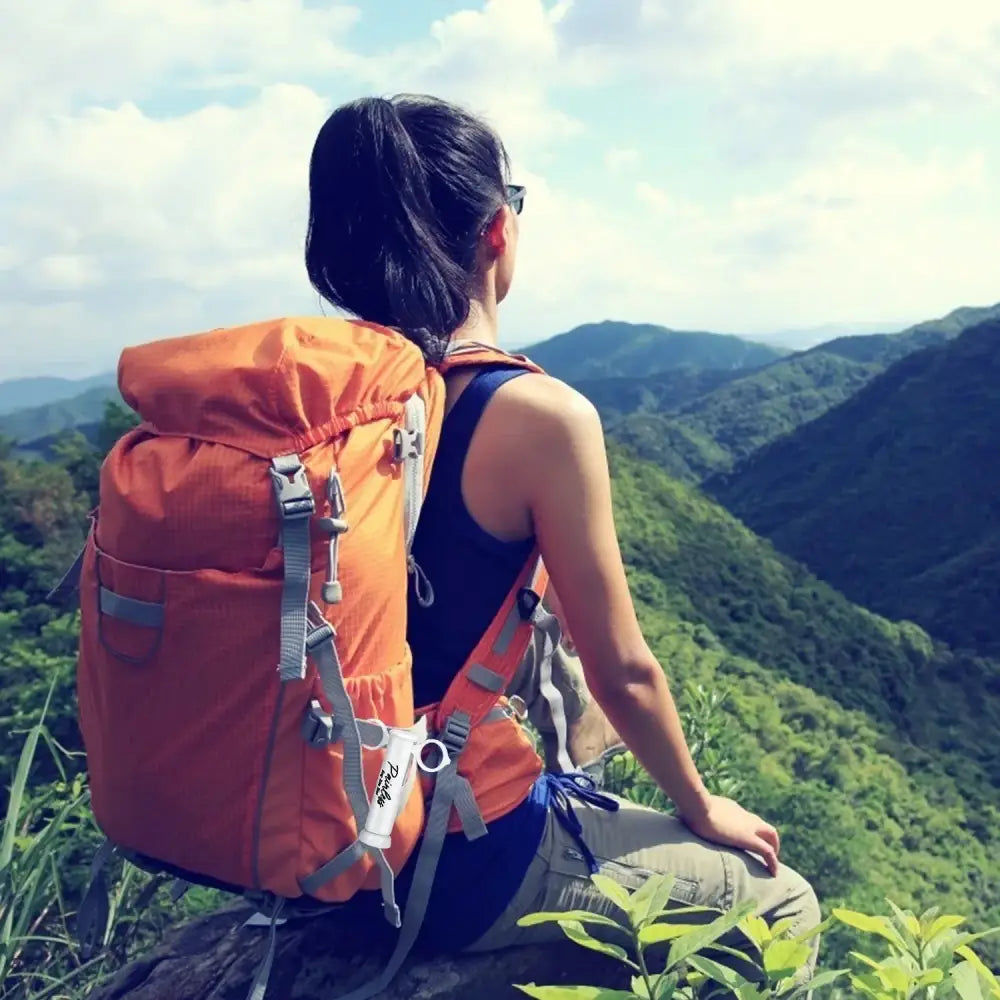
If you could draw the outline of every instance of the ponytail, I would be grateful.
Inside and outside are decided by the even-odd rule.
[[[367,97],[335,109],[317,136],[310,163],[310,209],[305,258],[310,281],[325,300],[361,318],[398,329],[419,345],[430,361],[439,363],[452,333],[465,322],[469,314],[479,233],[503,202],[507,160],[501,142],[483,122],[453,106],[427,97],[401,97],[391,100]]]

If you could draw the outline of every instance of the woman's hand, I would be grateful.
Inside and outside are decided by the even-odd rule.
[[[697,808],[679,816],[693,832],[707,840],[724,845],[744,849],[760,856],[772,875],[776,875],[779,867],[780,838],[777,830],[758,816],[748,811],[733,800],[720,796],[708,795]]]

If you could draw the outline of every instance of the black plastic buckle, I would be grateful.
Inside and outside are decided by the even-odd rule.
[[[517,598],[517,604],[519,613],[523,621],[531,621],[533,618],[541,601],[541,596],[529,587],[522,587],[518,593]]]

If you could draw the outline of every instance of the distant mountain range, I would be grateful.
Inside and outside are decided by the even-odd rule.
[[[941,319],[919,324],[896,334],[846,335],[797,353],[732,335],[673,330],[663,326],[607,321],[585,325],[521,349],[558,378],[578,385],[598,406],[613,433],[683,478],[697,480],[729,468],[763,445],[842,402],[892,362],[917,349],[952,338],[972,324],[1000,314],[1000,307],[958,309]],[[120,402],[114,371],[78,380],[43,377],[0,381],[0,434],[25,444],[76,426],[98,422],[108,399]]]
[[[966,645],[1000,656],[1000,321],[999,317],[970,328],[955,339],[906,356],[870,382],[847,401],[751,456],[735,473],[709,480],[706,488],[748,524],[854,600],[892,617],[913,619],[953,645]]]
[[[974,324],[1000,317],[1000,306],[958,309],[940,319],[922,323],[895,334],[842,337],[803,352],[786,355],[756,368],[739,370],[727,365],[722,371],[679,375],[669,384],[659,376],[625,378],[622,371],[615,380],[582,379],[574,381],[600,408],[608,432],[634,449],[642,457],[656,461],[673,474],[690,481],[700,481],[712,475],[730,470],[758,449],[818,417],[847,399],[896,361],[924,347],[947,342]],[[563,341],[563,351],[570,353],[571,343]],[[535,358],[537,348],[527,350]],[[699,393],[699,386],[711,387]]]
[[[114,386],[116,382],[115,372],[107,372],[78,380],[47,376],[22,378],[0,381],[0,415],[6,415],[15,411],[73,399],[96,387]]]
[[[68,429],[92,425],[99,421],[107,401],[122,402],[116,386],[112,383],[94,385],[79,394],[42,404],[19,409],[0,416],[0,434],[23,443],[33,442],[50,437]]]
[[[535,361],[553,375],[567,382],[605,377],[646,376],[677,368],[690,367],[701,369],[746,370],[760,367],[785,355],[787,351],[732,335],[674,330],[656,325],[609,321],[587,324],[522,349]]]

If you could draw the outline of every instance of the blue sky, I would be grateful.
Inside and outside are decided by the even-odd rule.
[[[516,179],[529,187],[516,285],[502,313],[504,342],[519,345],[588,320],[615,318],[760,335],[827,324],[877,323],[892,327],[1000,297],[1000,6],[993,0],[917,5],[899,0],[846,0],[823,5],[792,0],[493,0],[488,3],[385,0],[354,5],[301,0],[46,0],[0,0],[10,51],[0,63],[0,120],[6,152],[0,164],[0,297],[6,322],[0,340],[0,378],[43,373],[84,375],[110,368],[123,344],[278,315],[318,311],[301,264],[307,162],[314,134],[334,105],[360,94],[423,90],[464,103],[496,124],[514,157]]]

